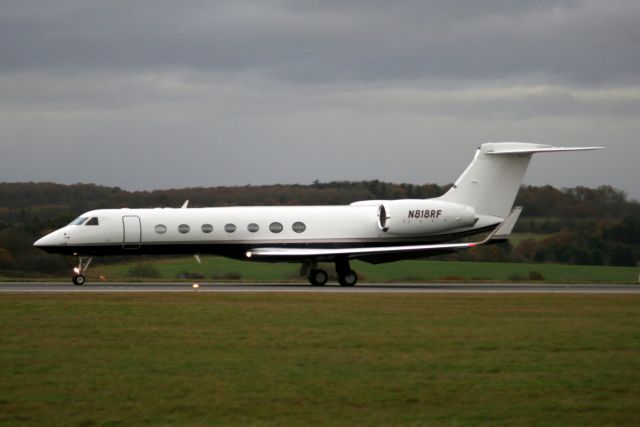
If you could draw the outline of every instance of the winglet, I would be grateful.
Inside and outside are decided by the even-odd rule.
[[[523,207],[521,206],[515,206],[511,212],[504,220],[490,235],[487,240],[506,240],[511,233],[522,211]]]

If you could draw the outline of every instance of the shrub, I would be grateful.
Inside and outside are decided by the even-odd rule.
[[[617,244],[611,252],[610,265],[615,266],[636,266],[637,264],[635,256],[633,250],[627,245]]]
[[[454,275],[449,275],[439,278],[444,281],[456,281],[456,282],[460,281],[464,281],[466,280],[465,277]]]
[[[536,281],[541,281],[545,280],[544,275],[543,277],[542,273],[535,271],[530,271],[528,274],[528,276],[529,280]]]

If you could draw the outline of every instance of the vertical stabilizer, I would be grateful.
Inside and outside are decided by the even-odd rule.
[[[444,201],[458,203],[474,207],[476,213],[501,217],[506,217],[511,210],[531,158],[534,153],[547,152],[591,150],[598,149],[602,147],[555,147],[548,145],[513,142],[506,142],[502,143],[486,143],[481,145],[471,163],[447,193],[439,198]]]

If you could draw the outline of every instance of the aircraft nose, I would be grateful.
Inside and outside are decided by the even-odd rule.
[[[51,245],[51,234],[48,234],[34,242],[33,245],[35,247],[42,248],[42,247]]]
[[[62,236],[60,230],[57,230],[48,234],[34,242],[33,246],[41,249],[45,249],[62,245],[63,244],[62,240]]]
[[[33,243],[33,246],[38,248],[43,246],[45,245],[47,240],[47,236],[44,236]]]

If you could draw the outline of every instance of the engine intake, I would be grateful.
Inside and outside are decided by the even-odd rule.
[[[408,199],[385,202],[379,205],[377,216],[378,220],[378,226],[382,231],[398,235],[412,235],[429,234],[472,225],[477,221],[475,211],[472,207],[459,204],[434,200],[417,200]]]

